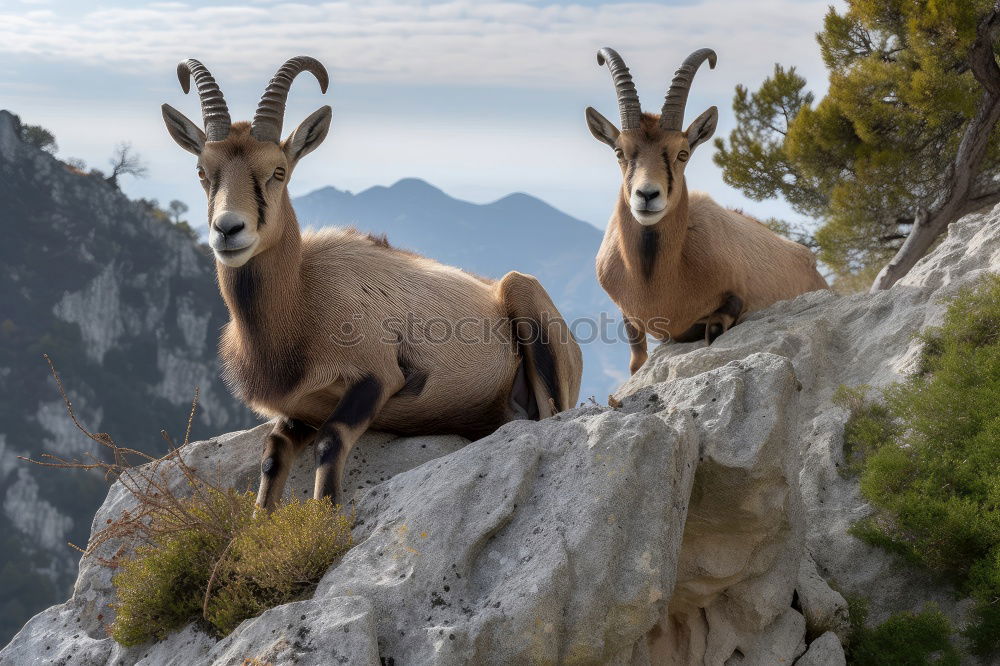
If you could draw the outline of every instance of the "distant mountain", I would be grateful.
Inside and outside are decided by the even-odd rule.
[[[489,204],[476,204],[456,199],[420,179],[408,178],[388,187],[376,186],[354,195],[328,186],[292,201],[302,226],[351,225],[365,231],[386,234],[392,244],[484,276],[499,278],[511,269],[532,274],[542,282],[566,319],[576,323],[575,330],[582,343],[585,365],[581,400],[589,396],[605,398],[627,375],[627,348],[619,344],[588,340],[596,329],[581,319],[594,320],[604,313],[611,316],[616,326],[621,318],[596,280],[594,262],[603,232],[554,208],[538,199],[522,193],[512,194]],[[612,334],[617,327],[605,325]]]
[[[67,547],[67,540],[84,546],[94,512],[107,493],[107,484],[99,475],[33,466],[16,459],[19,454],[37,458],[43,451],[70,458],[99,450],[72,425],[41,354],[47,353],[55,362],[81,420],[93,431],[108,430],[119,443],[159,455],[167,451],[160,428],[181,440],[195,386],[201,387],[200,409],[192,434],[199,439],[250,425],[257,420],[230,395],[219,376],[216,358],[218,331],[228,317],[216,286],[213,260],[192,236],[143,203],[131,201],[101,177],[84,174],[20,140],[20,119],[0,110],[0,304],[0,594],[0,644],[4,644],[34,612],[64,599],[75,577],[79,554]]]

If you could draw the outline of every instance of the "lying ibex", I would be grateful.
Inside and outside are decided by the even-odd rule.
[[[599,282],[622,311],[631,347],[630,371],[634,374],[647,358],[646,333],[662,340],[713,340],[748,313],[808,291],[827,288],[827,283],[817,271],[815,257],[807,248],[779,236],[757,221],[718,205],[704,193],[688,193],[684,173],[686,163],[694,149],[714,134],[719,111],[712,105],[683,132],[682,123],[688,92],[696,70],[706,59],[714,69],[717,54],[706,48],[691,53],[676,73],[659,116],[642,112],[630,72],[614,49],[604,48],[597,53],[598,65],[608,64],[615,84],[622,123],[621,131],[593,108],[586,108],[586,118],[591,134],[614,149],[624,178],[621,191],[595,263]]]
[[[221,90],[205,67],[194,59],[178,64],[178,77],[186,93],[193,75],[201,100],[205,132],[168,104],[161,107],[168,132],[179,145],[198,157],[198,173],[208,198],[209,242],[217,261],[218,282],[231,317],[224,330],[220,348],[226,379],[235,392],[262,416],[279,417],[263,453],[257,505],[269,510],[280,499],[291,461],[314,439],[319,457],[313,494],[340,503],[345,463],[355,441],[369,427],[407,435],[453,433],[479,438],[516,417],[544,418],[576,404],[583,365],[580,350],[545,290],[534,277],[511,271],[499,281],[486,280],[420,256],[391,248],[385,240],[343,228],[301,233],[286,188],[298,160],[321,144],[331,123],[331,107],[324,106],[305,119],[283,142],[280,135],[288,89],[300,71],[312,72],[325,93],[329,81],[323,65],[309,57],[288,59],[269,83],[251,123],[232,123]]]

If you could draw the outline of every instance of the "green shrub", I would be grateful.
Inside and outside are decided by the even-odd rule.
[[[849,606],[852,630],[846,653],[848,663],[857,666],[923,666],[927,664],[956,665],[960,663],[959,653],[949,640],[952,629],[950,621],[931,604],[918,614],[907,612],[896,613],[877,627],[869,628],[864,625],[867,615],[867,602],[852,598]]]
[[[845,467],[840,470],[842,476],[854,476],[862,471],[864,462],[870,453],[899,435],[899,426],[887,406],[880,402],[868,400],[871,387],[863,386],[852,388],[840,385],[833,397],[834,403],[848,410],[850,414],[844,430],[844,449]]]
[[[331,565],[352,546],[351,521],[326,499],[287,503],[270,514],[255,515],[254,494],[237,492],[203,476],[185,460],[200,393],[196,387],[183,440],[178,447],[165,431],[160,432],[171,448],[160,458],[117,443],[109,433],[92,433],[78,419],[51,358],[45,356],[72,423],[105,452],[73,460],[45,453],[42,460],[25,460],[50,467],[103,473],[105,478],[115,480],[134,501],[132,507],[93,531],[86,549],[77,549],[101,564],[118,570],[112,580],[117,592],[116,617],[109,630],[112,637],[127,647],[162,638],[194,621],[221,638],[232,631],[242,622],[271,607],[308,597]],[[101,555],[112,549],[116,552],[109,558]]]
[[[254,516],[254,495],[208,488],[181,502],[182,510],[195,515],[175,519],[159,514],[151,544],[138,548],[134,557],[123,560],[114,579],[118,600],[111,635],[126,647],[160,639],[197,620],[218,637],[226,636],[242,622],[274,606],[300,599],[311,594],[322,575],[351,545],[351,523],[326,500],[287,503],[269,515]]]
[[[207,620],[224,635],[230,633],[245,619],[256,616],[269,608],[310,595],[329,567],[351,546],[351,521],[340,514],[327,500],[308,500],[302,503],[295,502],[282,506],[269,517],[252,521],[238,534],[218,576],[218,591],[214,592],[207,608]]]
[[[854,527],[854,533],[871,543],[889,549],[948,578],[978,601],[973,623],[965,632],[974,651],[983,657],[1000,649],[1000,415],[1000,277],[991,275],[959,293],[949,305],[942,326],[921,335],[925,345],[917,374],[882,391],[880,403],[869,400],[864,389],[842,390],[837,398],[853,412],[845,429],[845,453],[849,467],[860,471],[860,490],[876,509],[874,516]]]

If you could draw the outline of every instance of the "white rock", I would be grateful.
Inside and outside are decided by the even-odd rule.
[[[368,663],[374,644],[385,663],[523,663],[573,660],[582,663],[647,663],[665,648],[655,633],[680,578],[686,596],[678,611],[686,614],[700,600],[710,617],[706,628],[713,644],[704,664],[721,650],[752,656],[759,664],[778,654],[790,660],[800,653],[805,621],[791,607],[796,576],[787,562],[798,562],[802,549],[801,507],[794,482],[799,462],[781,444],[798,385],[786,360],[770,355],[758,355],[694,379],[652,389],[627,401],[619,410],[588,406],[543,422],[516,422],[467,447],[460,438],[395,439],[372,433],[356,448],[348,477],[357,499],[356,546],[325,576],[312,600],[278,608],[241,626],[219,645],[191,627],[156,645],[122,650],[103,634],[113,596],[109,570],[85,558],[72,600],[34,618],[0,655],[0,663],[31,663],[46,647],[72,659],[132,664],[167,659],[227,663],[245,649],[278,664],[313,659],[313,653],[294,647],[302,626],[315,632],[366,616],[373,640],[336,644],[349,663]],[[254,430],[189,446],[187,461],[207,473],[220,468],[237,487],[254,482],[266,425]],[[131,504],[130,499],[117,484],[95,519],[96,528]],[[307,455],[290,476],[289,495],[297,496],[311,485],[312,462]],[[721,501],[731,514],[718,522],[721,530],[739,526],[739,537],[704,535]],[[694,493],[692,516],[685,525],[697,467],[702,490]],[[314,649],[327,655],[334,644],[322,637]],[[372,609],[356,612],[344,607],[364,602]],[[687,655],[693,648],[683,644],[673,654]],[[772,396],[782,396],[775,411]]]
[[[845,666],[846,662],[845,654],[841,643],[836,634],[832,632],[826,632],[810,644],[808,650],[799,660],[795,662],[795,666]]]
[[[379,653],[372,605],[366,598],[354,596],[320,600],[308,600],[287,604],[267,611],[258,617],[247,621],[233,634],[217,644],[205,660],[220,666],[242,666],[246,660],[255,658],[265,664],[281,664],[292,663],[302,666],[379,666]]]
[[[807,553],[800,564],[797,586],[798,599],[805,617],[809,636],[817,636],[832,630],[841,640],[847,640],[850,628],[848,604],[841,594],[833,590],[825,580],[819,575],[812,557]]]
[[[76,292],[66,292],[54,309],[54,314],[62,320],[78,324],[89,356],[98,363],[102,362],[105,354],[113,347],[126,328],[121,314],[120,281],[115,264],[108,264],[106,268],[87,284],[83,290]]]
[[[616,394],[619,399],[655,383],[689,377],[763,351],[789,358],[802,385],[797,413],[788,425],[790,442],[798,446],[802,456],[801,492],[807,511],[807,544],[821,578],[835,581],[843,593],[870,598],[870,621],[879,622],[901,608],[919,612],[928,600],[935,603],[956,622],[962,623],[970,602],[956,601],[955,592],[882,550],[872,548],[846,533],[849,527],[872,510],[860,496],[856,479],[844,479],[837,471],[843,463],[842,440],[846,413],[830,403],[832,394],[840,385],[880,387],[899,380],[914,369],[920,346],[913,336],[922,329],[941,323],[947,299],[985,273],[1000,271],[1000,207],[986,213],[970,215],[952,225],[942,243],[893,288],[873,295],[863,294],[841,297],[829,292],[813,292],[756,313],[706,347],[704,343],[668,344],[654,348],[648,361]]]
[[[790,661],[803,651],[804,620],[792,607],[798,564],[804,553],[803,508],[797,485],[800,465],[795,449],[787,446],[787,423],[794,417],[799,385],[787,361],[773,355],[757,354],[696,378],[647,388],[623,400],[623,409],[648,402],[654,396],[673,409],[682,409],[694,414],[702,436],[700,461],[682,546],[677,587],[667,616],[662,619],[652,646],[653,663],[716,664],[734,658],[745,663],[774,663],[774,658]]]
[[[452,436],[400,439],[369,433],[355,449],[347,479],[358,517],[354,548],[324,576],[313,598],[276,608],[244,623],[221,643],[190,627],[157,644],[124,650],[104,636],[113,591],[108,570],[85,557],[71,600],[37,615],[0,654],[0,664],[227,663],[256,655],[273,663],[355,663],[440,664],[573,663],[630,664],[842,664],[843,599],[823,581],[833,578],[844,591],[872,597],[872,618],[932,600],[955,618],[961,613],[950,592],[846,534],[848,526],[868,512],[854,481],[839,476],[844,413],[829,402],[836,386],[895,382],[917,357],[912,333],[939,320],[945,306],[938,301],[984,271],[1000,268],[1000,214],[966,218],[910,276],[887,293],[841,297],[828,293],[811,293],[756,314],[708,347],[697,344],[661,346],[620,392],[620,408],[586,406],[542,422],[513,422],[472,445]],[[191,464],[240,488],[254,485],[266,426],[189,446],[184,453]],[[291,474],[287,496],[308,496],[314,462],[306,454]],[[95,518],[95,529],[130,505],[130,499],[117,484]],[[805,649],[807,633],[831,629]]]

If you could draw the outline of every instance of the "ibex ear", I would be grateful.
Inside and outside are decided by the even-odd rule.
[[[164,121],[170,135],[180,147],[196,155],[200,155],[206,141],[206,135],[201,129],[179,111],[167,104],[163,104],[161,108]]]
[[[612,123],[592,107],[587,107],[586,112],[586,118],[588,127],[595,138],[613,148],[614,148],[620,132]]]
[[[302,157],[317,148],[327,135],[330,126],[332,115],[332,110],[330,106],[323,106],[305,119],[285,140],[282,144],[282,148],[290,164],[294,164]]]
[[[693,151],[696,146],[711,138],[716,129],[718,120],[718,110],[716,106],[712,106],[693,121],[686,131],[686,136],[689,143],[690,150]]]

